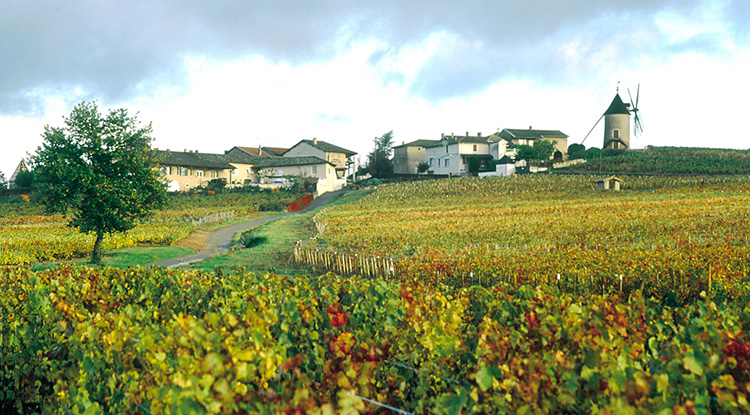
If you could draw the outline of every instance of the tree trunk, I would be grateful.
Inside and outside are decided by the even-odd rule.
[[[95,244],[92,253],[91,259],[91,263],[98,265],[101,263],[101,248],[103,237],[103,232],[97,231]]]

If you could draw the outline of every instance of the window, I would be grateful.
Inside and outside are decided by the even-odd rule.
[[[216,178],[217,176],[217,172],[214,170],[212,170],[211,173],[211,178]]]
[[[165,175],[171,175],[172,173],[172,167],[170,166],[163,166],[162,169]]]
[[[236,168],[234,168],[232,172],[232,175],[237,176],[239,175],[239,170]]]
[[[440,167],[441,163],[441,159],[438,159],[438,167]]]
[[[446,167],[450,167],[450,159],[445,159],[445,161],[444,166]]]
[[[435,159],[431,158],[429,160],[429,165],[432,166],[434,165],[434,160]]]
[[[204,171],[202,170],[196,170],[195,173],[196,177],[204,177]]]
[[[181,167],[178,167],[178,175],[181,176],[188,176],[189,174],[188,168],[183,166],[179,166]]]
[[[619,139],[620,137],[620,130],[618,129],[614,129],[612,132],[612,138],[615,139]]]
[[[317,174],[318,170],[317,167],[319,166],[313,165],[312,168],[312,174]]]
[[[477,144],[474,144],[473,147],[473,151],[476,152],[477,152],[478,148]]]

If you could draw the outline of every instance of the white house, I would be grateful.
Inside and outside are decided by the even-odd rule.
[[[470,136],[467,131],[466,136],[445,135],[436,143],[425,147],[425,161],[429,166],[429,173],[445,175],[459,175],[472,170],[471,163],[477,163],[474,167],[481,171],[494,170],[494,161],[505,155],[508,143],[496,134],[484,137],[479,133],[475,136]]]

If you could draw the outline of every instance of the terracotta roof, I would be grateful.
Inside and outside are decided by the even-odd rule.
[[[160,164],[180,166],[191,167],[198,167],[222,169],[233,169],[234,167],[229,164],[224,154],[218,154],[191,152],[179,152],[156,150],[156,161]]]
[[[323,141],[317,140],[302,140],[298,143],[291,147],[293,148],[297,146],[302,143],[308,144],[321,150],[326,152],[337,153],[342,153],[349,157],[357,154],[357,153],[329,143]],[[285,153],[292,149],[290,147]]]
[[[253,147],[237,146],[235,147],[243,151],[252,156],[257,156],[268,157],[279,156],[288,150],[287,148],[271,147],[267,147],[263,146],[259,147]]]
[[[256,167],[264,168],[269,167],[280,167],[300,165],[332,164],[318,157],[312,156],[305,156],[301,157],[267,157],[259,158],[255,166]]]

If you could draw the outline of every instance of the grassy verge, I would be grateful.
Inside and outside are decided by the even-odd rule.
[[[307,212],[283,217],[275,221],[263,225],[248,232],[246,238],[248,248],[237,246],[227,254],[219,256],[191,265],[191,268],[213,271],[218,267],[228,271],[241,267],[250,272],[262,273],[272,271],[279,275],[302,275],[311,273],[309,268],[296,266],[292,261],[293,247],[297,240],[303,240],[313,237],[317,231],[312,221],[313,216],[326,207],[337,206],[358,200],[372,192],[372,190],[354,190],[346,193],[321,208]],[[239,235],[234,240],[239,243]]]
[[[126,248],[106,251],[102,259],[102,265],[120,268],[125,268],[134,266],[150,264],[150,263],[166,259],[188,255],[196,251],[192,249],[172,246],[154,246],[150,247],[140,247]],[[90,265],[90,258],[83,258],[66,261],[59,261],[51,263],[36,263],[31,266],[33,270],[38,271],[58,267],[63,264]]]

